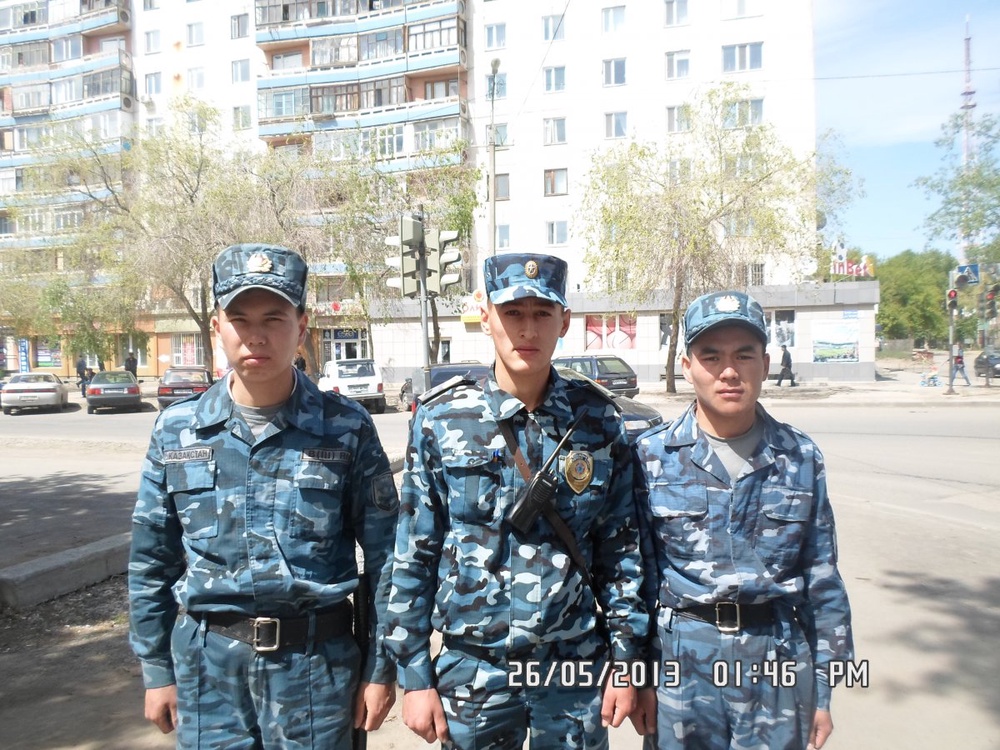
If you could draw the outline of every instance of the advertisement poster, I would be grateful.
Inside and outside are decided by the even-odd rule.
[[[855,319],[817,321],[813,323],[812,329],[813,337],[813,362],[858,362],[859,340],[859,321]]]
[[[794,347],[795,343],[795,310],[775,310],[774,343],[779,346],[784,345],[790,348]]]

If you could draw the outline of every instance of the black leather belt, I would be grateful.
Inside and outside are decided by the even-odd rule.
[[[721,633],[737,633],[748,627],[767,626],[773,624],[775,618],[772,604],[768,602],[757,604],[740,604],[733,602],[718,602],[707,604],[701,604],[673,610],[677,615],[707,622],[716,626]]]
[[[188,612],[190,616],[199,623],[204,622],[207,628],[224,636],[249,644],[258,652],[264,653],[286,648],[321,642],[350,633],[352,629],[352,608],[350,602],[344,601],[330,608],[317,612],[314,616],[315,625],[311,638],[309,632],[309,616],[288,617],[252,616],[229,612]]]

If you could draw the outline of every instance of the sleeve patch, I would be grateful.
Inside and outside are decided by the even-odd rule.
[[[376,477],[375,477],[372,483],[373,501],[376,507],[383,511],[393,511],[398,509],[398,496],[392,474],[391,472],[386,472]]]

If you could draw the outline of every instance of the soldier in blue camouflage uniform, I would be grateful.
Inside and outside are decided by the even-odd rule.
[[[820,748],[831,733],[829,664],[853,657],[848,598],[838,571],[834,520],[827,492],[823,459],[818,447],[803,433],[772,418],[757,402],[769,368],[766,325],[761,305],[741,292],[719,292],[695,299],[685,314],[686,353],[682,360],[684,376],[694,386],[696,401],[679,419],[646,432],[636,444],[644,481],[658,583],[657,650],[660,656],[655,739],[646,743],[662,750],[678,748],[758,750]],[[644,691],[640,706],[650,698]]]
[[[508,254],[488,258],[484,267],[489,302],[482,314],[483,332],[492,337],[497,356],[492,372],[480,383],[457,379],[425,394],[412,422],[404,474],[385,642],[400,664],[404,723],[428,742],[439,739],[452,749],[521,748],[528,733],[535,748],[607,748],[607,725],[618,726],[635,706],[635,688],[620,676],[600,690],[612,658],[622,667],[641,656],[649,624],[640,593],[641,569],[630,450],[622,422],[611,401],[590,387],[571,384],[551,368],[552,353],[571,320],[565,297],[566,262],[544,255]],[[522,455],[533,475],[553,453],[556,485],[553,506],[576,547],[578,562],[547,516],[539,516],[522,534],[506,518],[526,482],[513,457]],[[432,660],[430,638],[433,629],[443,634],[443,650]],[[558,445],[577,418],[582,418],[563,447]],[[512,450],[501,431],[508,424]],[[599,623],[597,605],[603,610],[606,627]]]
[[[379,638],[362,636],[364,654],[352,637],[350,596],[359,585],[355,541],[364,549],[364,574],[374,595],[368,607],[373,624],[385,607],[398,501],[388,462],[369,415],[352,401],[317,389],[291,362],[306,333],[305,297],[307,266],[299,255],[282,247],[237,244],[221,252],[213,267],[216,308],[212,323],[232,370],[205,393],[168,407],[157,419],[144,465],[135,513],[129,573],[132,645],[141,661],[146,693],[146,716],[166,733],[176,728],[178,748],[351,748],[352,727],[378,728],[394,700],[394,669]]]

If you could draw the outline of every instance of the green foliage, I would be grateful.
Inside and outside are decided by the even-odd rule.
[[[919,252],[909,250],[878,262],[876,271],[880,286],[880,299],[877,322],[881,324],[886,338],[895,339],[912,338],[919,342],[933,346],[947,345],[949,320],[945,304],[949,275],[956,265],[956,260],[949,254],[934,250]]]

